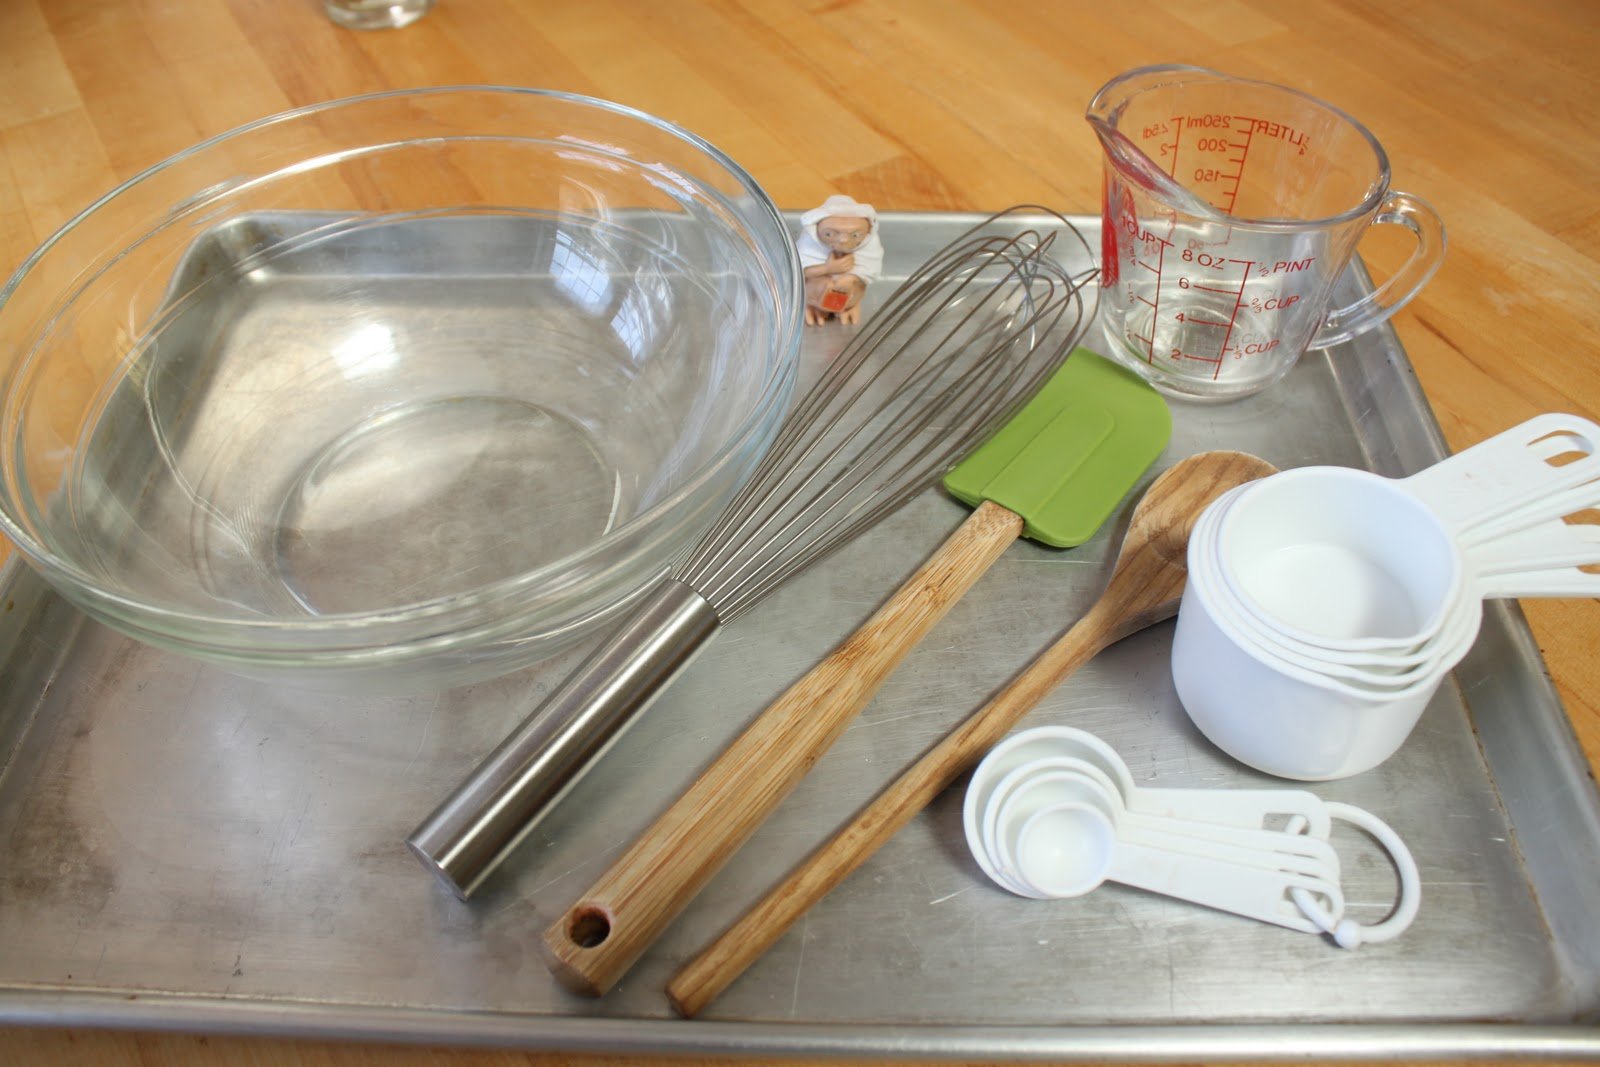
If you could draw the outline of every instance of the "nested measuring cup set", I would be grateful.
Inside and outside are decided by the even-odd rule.
[[[1277,776],[1306,780],[1336,779],[1370,770],[1398,751],[1444,679],[1474,645],[1485,599],[1600,596],[1600,525],[1571,520],[1600,505],[1600,426],[1574,415],[1550,414],[1534,418],[1407,478],[1391,479],[1348,467],[1309,467],[1286,471],[1237,487],[1215,500],[1198,518],[1187,548],[1188,578],[1174,638],[1172,661],[1175,689],[1190,718],[1215,744],[1242,762]]]

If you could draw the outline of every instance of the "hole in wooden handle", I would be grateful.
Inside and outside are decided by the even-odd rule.
[[[611,922],[607,913],[598,907],[589,906],[578,909],[574,914],[568,926],[568,936],[575,945],[582,948],[595,948],[605,942],[611,931]]]

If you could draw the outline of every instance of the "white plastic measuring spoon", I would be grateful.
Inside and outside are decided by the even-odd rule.
[[[966,796],[967,837],[974,855],[991,878],[1015,894],[1037,898],[1078,896],[1109,880],[1300,931],[1329,934],[1342,948],[1396,937],[1411,924],[1420,907],[1420,877],[1414,860],[1399,835],[1374,815],[1348,805],[1326,802],[1303,790],[1142,790],[1134,787],[1125,763],[1098,737],[1070,727],[1043,727],[1016,733],[996,747],[975,771]],[[1388,918],[1367,927],[1345,918],[1337,854],[1326,841],[1333,818],[1352,822],[1374,837],[1388,853],[1400,877],[1399,901]],[[1179,811],[1211,807],[1204,802],[1227,796],[1229,824],[1187,819],[1176,813],[1140,814],[1127,802],[1153,793]],[[1308,799],[1312,817],[1292,816],[1284,829],[1266,830],[1263,809],[1280,805],[1285,794]],[[1091,753],[1091,760],[1059,753]]]
[[[1249,829],[1262,829],[1301,817],[1306,834],[1326,840],[1331,831],[1331,821],[1320,798],[1307,791],[1295,789],[1252,790],[1247,798],[1235,790],[1181,790],[1137,786],[1127,764],[1109,744],[1090,732],[1068,726],[1042,726],[1014,733],[990,751],[974,772],[966,797],[964,813],[970,837],[976,834],[981,826],[980,812],[1006,773],[1034,759],[1050,757],[1076,757],[1092,764],[1117,785],[1127,809],[1137,814],[1182,816],[1191,820]]]
[[[1045,897],[1072,897],[1085,894],[1108,880],[1303,932],[1322,933],[1322,927],[1303,913],[1290,891],[1297,890],[1322,898],[1328,913],[1342,917],[1344,901],[1337,884],[1313,876],[1241,865],[1149,845],[1134,839],[1101,809],[1081,802],[1068,802],[1038,811],[1025,823],[1018,837],[1018,872]]]
[[[1099,809],[1116,825],[1120,840],[1146,847],[1250,869],[1309,878],[1337,886],[1339,879],[1339,857],[1326,841],[1286,831],[1259,831],[1215,826],[1167,817],[1136,816],[1125,811],[1119,795],[1101,783],[1070,769],[1041,769],[991,804],[993,837],[985,841],[996,869],[1023,895],[1048,896],[1053,894],[1037,891],[1021,872],[1017,850],[1017,833],[1035,813],[1065,803],[1088,803]]]
[[[1290,817],[1296,829],[1257,829],[1132,810],[1127,803],[1125,790],[1130,791],[1089,763],[1073,757],[1058,756],[1036,759],[1011,770],[993,790],[985,809],[981,833],[987,848],[1004,864],[1006,860],[1001,826],[1020,822],[1018,812],[1041,807],[1060,799],[1078,799],[1080,791],[1093,789],[1103,796],[1104,802],[1117,810],[1119,822],[1128,828],[1172,838],[1174,847],[1182,849],[1191,841],[1228,849],[1237,862],[1280,867],[1287,857],[1299,857],[1322,865],[1330,877],[1338,878],[1338,857],[1326,840],[1299,831],[1307,822],[1301,817]]]

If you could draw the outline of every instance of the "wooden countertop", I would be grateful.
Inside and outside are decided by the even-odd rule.
[[[727,150],[785,207],[810,207],[836,191],[892,209],[979,210],[1030,200],[1075,213],[1098,210],[1100,150],[1080,114],[1096,88],[1120,70],[1154,62],[1187,62],[1295,85],[1342,106],[1369,124],[1392,156],[1395,186],[1426,197],[1448,221],[1450,249],[1440,274],[1394,321],[1451,446],[1458,449],[1542,411],[1567,410],[1600,419],[1600,368],[1594,323],[1600,301],[1600,111],[1600,6],[1584,0],[1282,3],[1236,0],[1107,3],[994,0],[712,0],[685,4],[639,0],[440,0],[434,12],[407,30],[364,33],[336,29],[313,0],[6,0],[0,11],[0,181],[0,270],[9,271],[58,226],[115,184],[198,140],[283,109],[375,90],[453,83],[497,83],[562,89],[613,99],[677,121]],[[546,1054],[407,1049],[215,1037],[18,1030],[0,1032],[0,1061],[11,1065],[110,1064],[404,1065],[617,1064],[623,1059]],[[1526,613],[1592,765],[1600,754],[1600,601],[1529,602]],[[1379,273],[1396,262],[1400,246],[1375,240],[1362,250]]]

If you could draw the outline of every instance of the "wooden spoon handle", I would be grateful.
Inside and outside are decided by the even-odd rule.
[[[681,1016],[692,1017],[713,1000],[793,924],[1003,738],[1024,715],[1077,668],[1126,631],[1102,599],[1020,675],[879,794],[848,825],[814,853],[677,974],[666,990],[670,1001]]]
[[[766,709],[701,776],[542,937],[548,966],[564,984],[577,992],[597,996],[610,988],[775,808],[872,697],[902,659],[1021,533],[1023,519],[1005,508],[985,502],[967,520],[875,615]]]

